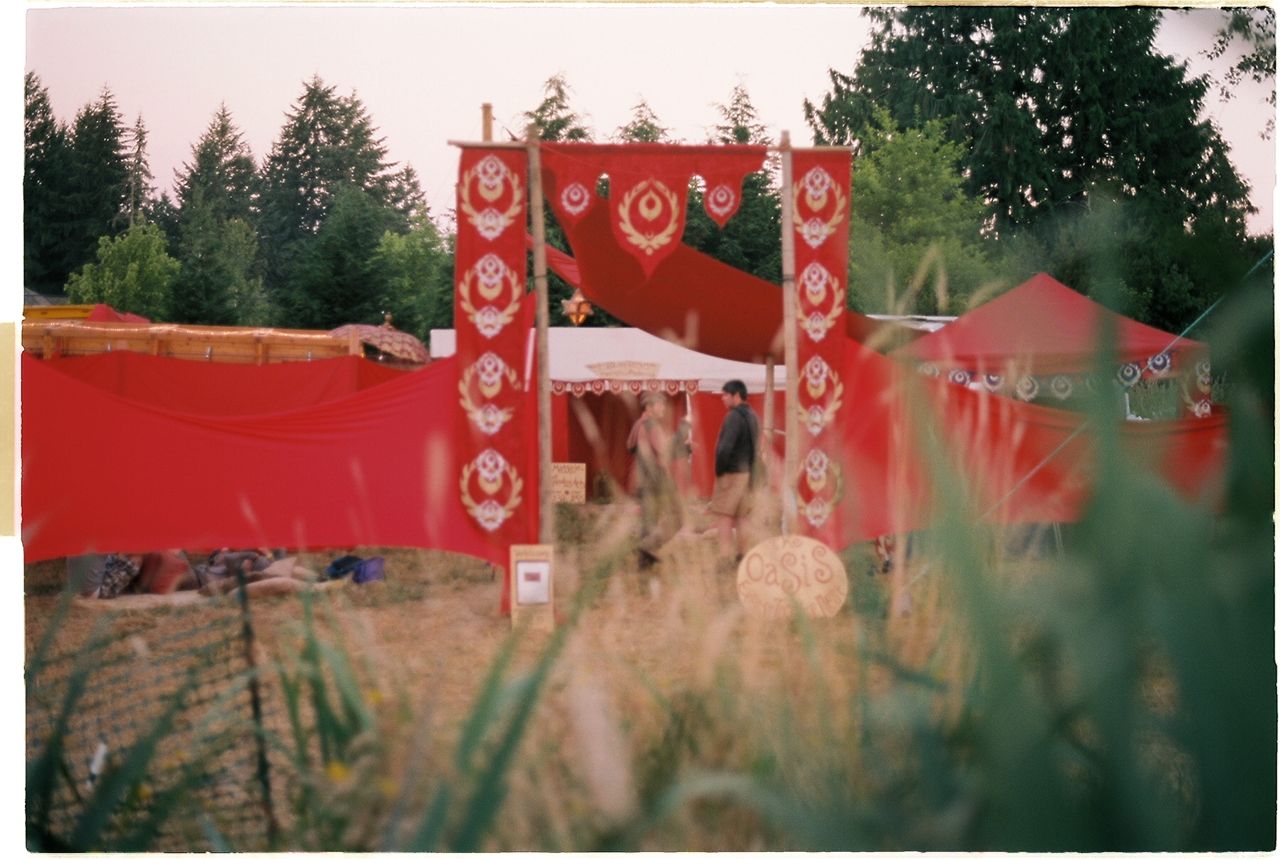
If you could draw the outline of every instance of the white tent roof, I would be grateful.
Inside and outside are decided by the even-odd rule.
[[[697,381],[698,390],[716,392],[730,379],[741,379],[752,393],[765,390],[766,365],[726,360],[686,349],[636,328],[581,328],[553,327],[548,330],[551,381],[564,383],[618,380],[653,379],[676,382]],[[433,329],[430,333],[430,354],[433,359],[448,357],[456,352],[456,337],[454,329]],[[775,384],[780,390],[785,383],[785,367],[779,365],[775,370]]]

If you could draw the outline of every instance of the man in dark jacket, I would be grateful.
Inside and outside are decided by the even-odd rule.
[[[751,486],[759,465],[760,426],[757,416],[747,403],[747,390],[743,381],[734,379],[724,384],[722,391],[722,400],[727,410],[718,435],[715,454],[715,483],[709,511],[715,517],[721,562],[734,561],[736,531],[736,554],[739,559],[746,549],[746,538],[743,527],[751,505]]]

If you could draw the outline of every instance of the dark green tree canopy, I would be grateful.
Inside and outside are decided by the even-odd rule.
[[[313,239],[303,247],[286,287],[278,294],[279,324],[287,327],[329,329],[347,323],[380,323],[383,312],[389,309],[388,278],[382,269],[378,253],[383,234],[399,225],[398,215],[361,188],[350,185],[337,189],[329,214]]]
[[[908,128],[933,119],[943,121],[949,138],[964,146],[968,191],[993,203],[997,228],[1027,225],[1059,209],[1087,205],[1090,194],[1100,189],[1120,199],[1144,198],[1171,218],[1191,222],[1204,215],[1231,222],[1243,236],[1244,215],[1249,212],[1248,188],[1230,164],[1226,143],[1213,125],[1199,116],[1208,84],[1153,47],[1160,11],[1140,8],[914,7],[868,12],[876,25],[871,42],[851,76],[831,70],[832,89],[818,105],[805,101],[805,111],[818,143],[854,143],[866,135],[875,105],[885,106],[898,124]]]
[[[130,194],[130,174],[124,127],[113,93],[105,87],[98,100],[81,108],[75,118],[71,131],[66,195],[69,271],[92,258],[100,237],[116,235],[129,225],[127,206]]]
[[[128,223],[132,225],[146,219],[146,214],[153,204],[155,188],[147,151],[148,132],[140,114],[128,135],[128,195],[126,206]]]
[[[305,85],[261,170],[260,227],[269,290],[280,286],[301,254],[301,244],[319,233],[341,191],[352,188],[368,196],[372,203],[387,209],[391,228],[402,232],[424,200],[414,173],[409,169],[394,170],[395,165],[388,162],[386,148],[358,95],[342,96],[316,76]]]
[[[251,214],[256,170],[252,154],[224,103],[218,109],[206,130],[192,147],[191,158],[176,174],[174,187],[178,207],[186,209],[196,194],[214,217],[249,219]]]
[[[67,129],[54,117],[48,91],[34,73],[28,72],[25,77],[23,210],[24,262],[24,286],[49,295],[60,293],[70,271],[85,260],[77,259],[79,251],[68,246],[70,211],[67,204],[70,153]]]
[[[766,280],[779,283],[781,276],[781,208],[779,192],[775,182],[776,166],[771,160],[763,170],[747,175],[744,180],[740,208],[722,229],[705,213],[701,188],[694,188],[689,196],[684,243],[722,262]],[[721,121],[713,127],[709,142],[719,144],[747,144],[768,146],[772,143],[744,85],[738,84],[734,88],[727,103],[714,104]]]
[[[615,130],[614,139],[618,142],[652,143],[661,142],[670,142],[669,134],[670,130],[662,125],[656,114],[643,98],[632,109],[632,117],[629,122]]]
[[[537,139],[549,142],[583,142],[591,140],[593,135],[581,116],[569,107],[570,88],[561,72],[549,78],[544,86],[544,97],[537,107],[523,114],[525,126],[532,126]]]

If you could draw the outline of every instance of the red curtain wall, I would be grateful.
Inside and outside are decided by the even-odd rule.
[[[172,361],[144,356],[109,356],[97,366],[83,359],[44,362],[22,355],[22,537],[27,561],[81,553],[247,545],[313,549],[367,545],[430,547],[466,553],[505,566],[508,552],[477,535],[458,499],[455,443],[457,374],[452,359],[372,384],[380,369],[359,358],[250,368]],[[104,365],[139,364],[128,387],[171,374],[191,373],[191,390],[207,384],[208,403],[165,404],[178,388],[156,384],[145,399],[129,399],[75,377],[78,371],[106,382],[115,374]],[[287,408],[263,413],[262,391],[273,391],[272,403],[283,401],[291,383],[297,396]],[[528,438],[536,438],[531,390],[522,413]],[[536,446],[530,445],[525,468],[533,479],[528,489],[536,499]],[[527,505],[525,528],[536,523],[536,505]],[[252,383],[240,384],[239,370],[252,372]]]

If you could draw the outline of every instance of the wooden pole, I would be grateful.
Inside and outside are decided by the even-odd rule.
[[[539,465],[539,543],[552,544],[554,534],[554,520],[551,499],[551,414],[548,333],[549,318],[544,206],[540,162],[540,150],[535,131],[531,125],[526,134],[529,171],[529,201],[532,225],[533,251],[533,271],[535,295],[536,325],[537,387]]]
[[[493,136],[493,112],[491,103],[482,103],[482,140],[485,142],[492,142]]]
[[[795,278],[794,215],[792,155],[789,132],[783,130],[780,139],[782,193],[781,198],[781,260],[786,390],[784,415],[785,449],[783,477],[783,534],[795,533],[798,501],[796,494],[800,432],[797,408],[798,354],[797,329],[797,302]]]
[[[774,467],[772,452],[775,421],[775,359],[771,354],[766,357],[765,390],[764,394],[762,459],[770,470]]]

